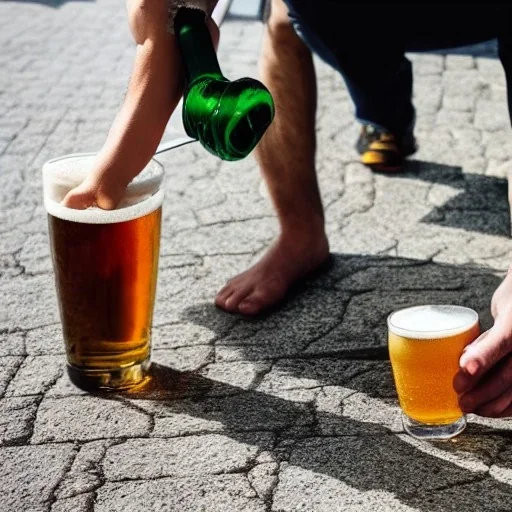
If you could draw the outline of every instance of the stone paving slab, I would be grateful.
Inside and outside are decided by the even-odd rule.
[[[53,281],[39,171],[46,160],[69,152],[98,151],[123,98],[134,52],[123,9],[116,0],[0,2],[0,261],[0,509],[8,512],[251,511],[266,512],[309,511],[508,511],[512,509],[511,421],[470,417],[467,432],[453,443],[417,442],[403,433],[386,347],[385,318],[390,311],[409,304],[430,302],[467,304],[479,311],[484,328],[490,325],[489,300],[512,259],[506,177],[512,156],[511,133],[505,100],[505,80],[492,43],[450,53],[412,55],[420,149],[404,173],[392,176],[374,175],[359,164],[353,146],[358,130],[349,96],[339,77],[318,60],[318,173],[333,256],[329,269],[299,285],[282,308],[261,318],[247,320],[218,311],[212,303],[215,292],[231,277],[259,258],[279,228],[253,156],[236,163],[220,162],[195,144],[160,156],[166,172],[161,254],[153,337],[153,381],[137,394],[91,396],[72,385],[65,372],[63,344]],[[256,76],[261,24],[232,19],[223,26],[219,59],[227,77]]]

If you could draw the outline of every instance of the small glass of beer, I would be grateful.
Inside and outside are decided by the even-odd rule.
[[[50,241],[56,286],[68,365],[68,373],[72,382],[80,388],[91,391],[128,389],[147,380],[150,363],[150,347],[153,310],[156,288],[163,192],[160,188],[164,170],[155,159],[129,184],[124,197],[116,209],[108,211],[93,207],[83,210],[66,208],[60,203],[68,191],[83,181],[92,168],[95,160],[95,154],[78,154],[65,156],[47,162],[43,168],[44,201],[48,217]]]
[[[395,312],[388,316],[388,338],[390,358],[396,387],[402,412],[402,419],[405,430],[414,437],[422,439],[449,439],[461,433],[466,428],[466,419],[458,405],[458,398],[453,386],[453,379],[459,368],[459,359],[465,346],[477,338],[480,331],[478,314],[473,310],[462,306],[446,305],[427,305],[407,308]]]

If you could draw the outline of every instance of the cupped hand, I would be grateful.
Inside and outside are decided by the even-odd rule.
[[[459,396],[459,404],[464,413],[473,413],[487,417],[505,417],[512,416],[512,274],[509,270],[508,275],[496,291],[493,297],[491,310],[495,320],[494,325],[466,347],[460,359],[460,369],[454,379],[454,387]]]

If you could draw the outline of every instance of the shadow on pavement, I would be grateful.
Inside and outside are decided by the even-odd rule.
[[[151,382],[144,389],[124,396],[142,407],[148,407],[156,417],[168,418],[164,436],[183,435],[183,415],[200,420],[195,433],[217,432],[273,452],[279,460],[289,462],[281,468],[279,491],[303,500],[311,488],[301,488],[302,482],[325,475],[336,480],[353,500],[353,489],[389,493],[383,496],[426,512],[446,510],[446,502],[455,510],[503,511],[512,509],[512,492],[509,486],[494,479],[483,465],[460,463],[468,458],[491,465],[506,444],[510,433],[473,425],[464,436],[451,443],[414,443],[405,435],[391,435],[401,432],[390,366],[386,359],[386,316],[392,309],[420,303],[456,303],[471,306],[481,313],[484,326],[490,323],[488,308],[490,298],[500,279],[485,269],[398,258],[335,255],[331,268],[318,278],[302,283],[281,309],[261,318],[241,319],[227,332],[219,327],[216,347],[217,361],[237,356],[240,363],[268,364],[266,368],[249,386],[242,387],[209,377],[209,367],[195,372],[179,372],[155,363]],[[209,304],[200,304],[185,311],[185,321],[209,327],[222,326],[225,314]],[[292,502],[287,510],[296,510]],[[263,443],[261,433],[268,433]],[[268,447],[268,434],[273,442]]]
[[[377,423],[367,423],[343,415],[344,403],[339,403],[340,415],[322,411],[313,412],[313,404],[293,400],[293,390],[289,390],[290,399],[254,390],[246,390],[206,378],[197,373],[179,373],[167,367],[155,365],[152,383],[135,397],[129,396],[135,403],[140,399],[153,401],[150,410],[159,417],[167,417],[178,429],[185,415],[223,425],[214,431],[243,443],[257,445],[262,450],[271,450],[279,461],[287,461],[280,471],[281,491],[289,495],[296,495],[300,503],[310,493],[310,503],[321,501],[320,497],[311,496],[311,489],[301,489],[301,482],[323,475],[343,483],[342,492],[353,499],[353,488],[363,492],[384,492],[419,511],[444,511],[448,501],[454,510],[467,510],[471,507],[483,512],[512,509],[512,492],[509,486],[490,477],[485,469],[463,467],[445,458],[444,454],[462,458],[461,452],[466,452],[472,458],[488,464],[507,442],[488,431],[488,436],[466,434],[455,443],[422,443],[421,447],[416,446],[405,436],[391,435],[391,430]],[[354,379],[344,379],[341,374],[328,379],[360,392]],[[204,427],[195,434],[212,433]],[[386,371],[381,377],[389,381],[390,375]],[[289,508],[278,510],[297,510],[291,502]],[[173,435],[184,435],[177,430]]]
[[[415,160],[409,160],[403,173],[393,174],[393,178],[402,178],[415,179],[439,185],[446,185],[461,191],[457,195],[442,205],[434,207],[431,213],[424,218],[422,222],[463,229],[467,231],[474,231],[494,235],[509,237],[511,232],[510,217],[510,208],[508,200],[508,183],[506,179],[478,174],[464,173],[461,167]]]
[[[335,254],[331,258],[330,268],[321,274],[296,286],[279,310],[253,319],[240,317],[228,332],[223,332],[221,318],[226,315],[210,304],[200,304],[184,311],[184,320],[215,330],[218,335],[217,348],[218,357],[226,349],[240,350],[244,360],[257,360],[290,357],[297,357],[301,354],[362,357],[367,350],[374,359],[386,346],[386,316],[395,309],[425,303],[466,305],[479,312],[483,328],[489,328],[492,323],[489,309],[491,296],[502,280],[489,270],[478,266],[445,264],[424,260],[386,256],[369,256]]]

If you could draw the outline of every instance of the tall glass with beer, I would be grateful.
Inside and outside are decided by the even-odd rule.
[[[411,435],[417,438],[438,439],[448,439],[462,432],[466,426],[466,419],[458,405],[458,398],[453,386],[453,379],[459,368],[459,359],[465,346],[477,338],[480,331],[478,314],[471,309],[462,306],[444,305],[427,305],[402,309],[388,316],[388,338],[390,358],[396,387],[402,412],[402,419],[405,430]]]
[[[95,160],[95,154],[68,155],[49,161],[43,166],[44,201],[48,216],[50,242],[69,373],[72,382],[86,390],[115,390],[126,389],[141,383],[147,378],[150,362],[151,329],[156,286],[160,238],[161,212],[164,192],[160,189],[164,169],[154,160],[131,182],[122,201],[115,210],[108,211],[93,207],[81,211],[64,207],[61,202],[67,192],[85,179]]]

